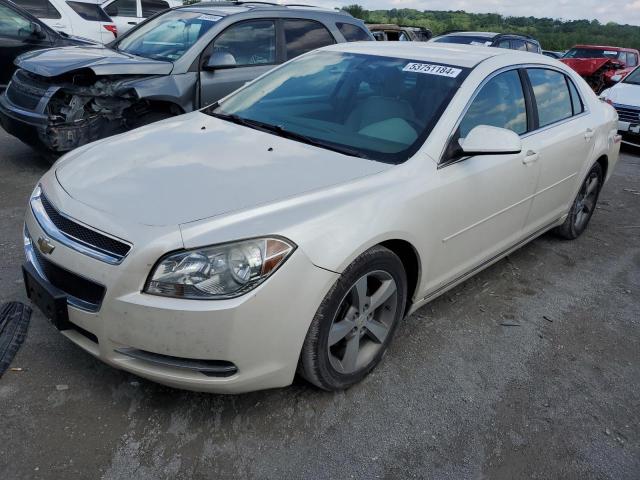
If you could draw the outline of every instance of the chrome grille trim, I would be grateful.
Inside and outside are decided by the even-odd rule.
[[[621,121],[628,122],[632,124],[640,124],[640,107],[629,106],[625,105],[617,104],[612,104],[618,113],[619,119]]]
[[[58,211],[44,196],[41,187],[37,187],[30,201],[32,211],[36,219],[40,226],[48,236],[66,246],[81,253],[109,264],[116,265],[120,264],[128,254],[132,246],[130,243],[123,241],[80,223]],[[94,240],[101,237],[115,243],[119,244],[124,247],[118,252],[115,252],[103,246],[102,247],[79,237],[79,235],[73,235],[69,232],[61,229],[54,222],[47,212],[47,209],[54,209],[55,213],[74,226],[81,231],[85,230],[89,232],[94,236]],[[45,201],[47,204],[45,208]]]

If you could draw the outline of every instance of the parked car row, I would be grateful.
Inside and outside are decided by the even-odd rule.
[[[199,109],[216,101],[279,64],[322,46],[343,42],[374,39],[363,23],[347,14],[331,10],[262,4],[228,5],[219,6],[214,3],[203,3],[166,10],[105,46],[92,46],[39,50],[22,55],[16,62],[19,68],[7,90],[0,98],[0,121],[6,131],[45,153],[55,156],[96,140],[165,118]]]
[[[93,59],[88,48],[74,47],[86,54],[90,81],[73,84],[80,58],[67,62],[36,53],[20,62],[30,89],[44,82],[52,96],[70,88],[61,116],[84,110],[85,87],[93,109],[115,108],[129,98],[110,77],[116,67],[144,79],[152,71],[168,97],[188,78],[189,103],[236,82],[244,67],[272,70],[208,107],[77,148],[60,159],[41,179],[31,195],[24,225],[25,287],[30,298],[72,342],[110,365],[173,387],[212,392],[235,393],[290,385],[296,372],[321,389],[340,390],[359,382],[381,361],[398,325],[405,316],[548,230],[573,240],[586,230],[602,187],[616,166],[620,146],[615,109],[600,100],[574,70],[545,56],[529,52],[451,44],[410,42],[402,49],[389,42],[347,43],[344,31],[365,27],[349,16],[307,9],[259,7],[236,10],[203,5],[179,8],[160,15],[124,36],[107,58]],[[176,21],[199,34],[191,36],[179,29],[174,42],[138,42],[140,38]],[[329,32],[335,44],[300,55],[308,41],[324,38]],[[97,88],[120,93],[96,97]],[[277,68],[273,66],[289,57],[297,58]],[[252,32],[243,28],[254,21]]]

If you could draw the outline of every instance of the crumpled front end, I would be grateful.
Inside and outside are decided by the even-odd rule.
[[[141,77],[123,76],[97,76],[90,70],[72,72],[56,77],[44,77],[18,68],[7,89],[0,97],[0,120],[5,130],[28,144],[52,154],[59,155],[85,144],[125,130],[128,123],[144,112],[144,104],[130,85],[132,81]]]
[[[614,83],[610,78],[620,73],[625,67],[621,62],[606,58],[564,58],[560,60],[570,67],[586,80],[595,93],[599,93]]]

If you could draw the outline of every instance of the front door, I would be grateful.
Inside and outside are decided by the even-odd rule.
[[[487,125],[510,129],[521,135],[523,146],[520,154],[480,155],[464,158],[448,163],[442,163],[436,172],[437,178],[437,189],[430,198],[436,198],[441,214],[437,223],[429,226],[436,249],[427,266],[429,278],[426,291],[431,294],[485,263],[523,239],[523,229],[531,204],[539,172],[537,157],[525,135],[529,128],[525,98],[518,70],[511,70],[495,76],[482,87],[468,108],[451,142],[457,142],[457,138],[463,138],[477,125]]]
[[[211,104],[271,69],[278,63],[278,58],[276,44],[276,24],[271,18],[239,22],[232,25],[222,32],[205,51],[200,72],[200,107]],[[210,70],[205,67],[213,52],[230,54],[235,61],[235,66]]]

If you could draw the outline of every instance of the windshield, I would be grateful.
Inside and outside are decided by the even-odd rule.
[[[318,51],[301,57],[272,72],[229,97],[219,104],[207,108],[204,113],[260,128],[265,128],[278,135],[351,155],[392,163],[401,163],[410,157],[423,143],[468,72],[468,69],[419,61],[340,52]]]
[[[134,55],[154,59],[166,61],[176,61],[222,17],[186,10],[172,10],[151,19],[138,28],[131,31],[114,45],[117,50]]]
[[[465,44],[472,45],[478,45],[489,46],[493,43],[491,38],[479,36],[461,35],[446,35],[433,40],[434,42],[443,43]]]
[[[620,59],[622,52],[614,50],[599,49],[587,48],[572,48],[565,54],[563,58],[599,58]]]
[[[627,83],[636,85],[640,85],[640,68],[636,68],[623,79],[623,83]]]

